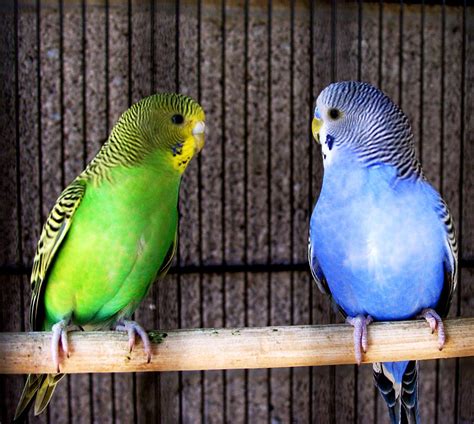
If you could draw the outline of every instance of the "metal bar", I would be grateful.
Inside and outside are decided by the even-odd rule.
[[[272,178],[272,66],[272,16],[273,0],[268,0],[267,19],[267,92],[267,138],[266,142],[267,144],[267,211],[267,263],[271,265],[272,259],[272,188],[271,184]],[[267,325],[271,325],[272,287],[272,277],[269,272],[267,275]],[[266,384],[267,390],[267,412],[269,419],[272,415],[272,407],[271,403],[272,397],[272,388],[271,369],[267,370]]]
[[[18,258],[21,264],[23,261],[23,237],[22,214],[21,183],[21,162],[20,158],[21,152],[20,143],[20,104],[19,71],[19,8],[18,1],[14,0],[14,37],[15,59],[14,67],[15,77],[15,107],[15,141],[16,163],[16,203],[17,209],[16,213],[17,223],[18,245]],[[25,306],[24,295],[23,282],[20,278],[21,319],[21,325],[23,330],[25,327],[25,317],[24,304]]]
[[[305,262],[297,263],[278,263],[231,264],[217,264],[176,266],[170,268],[168,274],[172,275],[179,274],[213,274],[236,273],[266,273],[289,272],[300,272],[309,271],[309,265]],[[31,267],[16,265],[5,265],[0,268],[0,276],[15,275],[29,275],[31,272]],[[474,268],[474,258],[460,259],[460,268],[469,269]]]
[[[289,120],[290,130],[290,217],[290,263],[294,264],[294,257],[295,245],[294,238],[295,234],[294,223],[295,212],[294,173],[295,120],[295,113],[294,109],[295,93],[294,81],[295,55],[295,0],[291,0],[290,4],[290,90]],[[289,412],[288,421],[291,422],[294,414],[294,392],[293,388],[294,382],[294,371],[290,368],[289,375]],[[289,297],[290,303],[290,324],[294,326],[294,318],[295,302],[294,298],[295,288],[294,273],[290,273],[290,293]]]
[[[43,209],[43,171],[42,173],[43,165],[42,136],[42,92],[41,69],[41,0],[37,0],[36,7],[36,32],[37,54],[36,60],[37,64],[36,74],[37,80],[37,99],[38,129],[37,133],[38,141],[38,180],[39,213],[41,226],[44,222]]]
[[[249,155],[249,127],[248,112],[249,90],[249,4],[249,0],[244,0],[244,79],[244,169],[243,183],[244,185],[244,252],[243,261],[246,269],[248,266],[249,231],[248,226],[249,192],[248,186],[249,172],[248,153]],[[244,373],[244,422],[249,423],[249,374],[247,370]],[[244,325],[248,327],[249,319],[248,309],[249,303],[248,295],[249,283],[248,272],[245,270],[244,277]]]

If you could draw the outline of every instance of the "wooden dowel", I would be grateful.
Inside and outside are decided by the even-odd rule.
[[[71,354],[69,359],[61,355],[61,371],[67,373],[199,370],[255,368],[267,368],[351,364],[355,363],[353,348],[353,331],[351,325],[338,325],[275,327],[228,329],[196,329],[149,333],[153,342],[153,355],[151,363],[147,364],[141,341],[136,345],[132,353],[128,353],[128,340],[126,334],[115,332],[70,332],[68,336]],[[369,329],[369,347],[363,362],[396,361],[414,359],[427,359],[474,356],[474,318],[446,319],[445,324],[447,340],[443,351],[437,349],[437,334],[432,334],[426,322],[420,320],[370,324]],[[51,333],[47,332],[29,333],[0,333],[0,373],[8,374],[25,373],[54,373],[50,351]]]

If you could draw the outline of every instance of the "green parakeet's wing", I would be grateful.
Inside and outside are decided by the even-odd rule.
[[[40,330],[43,328],[37,328],[42,324],[42,320],[38,316],[38,305],[42,304],[41,300],[43,281],[45,280],[48,270],[61,243],[64,239],[72,223],[74,214],[79,206],[85,193],[85,184],[80,180],[76,180],[67,187],[58,199],[47,219],[43,227],[34,260],[31,278],[32,292],[30,311],[30,322],[33,330]]]
[[[38,308],[43,302],[41,301],[43,284],[50,266],[58,249],[65,237],[72,223],[74,214],[80,204],[85,192],[85,185],[80,180],[76,180],[64,190],[54,206],[43,227],[35,256],[31,278],[32,292],[30,310],[30,322],[33,330],[41,330],[42,321],[42,309],[38,318]],[[28,377],[15,414],[15,421],[20,418],[32,399],[36,395],[34,412],[37,416],[46,408],[58,382],[62,379],[63,374],[36,375],[31,373]]]
[[[157,275],[157,279],[164,277],[167,273],[170,267],[171,267],[172,261],[176,253],[177,247],[177,233],[176,231],[174,239],[168,250],[166,255],[163,261],[163,263]]]

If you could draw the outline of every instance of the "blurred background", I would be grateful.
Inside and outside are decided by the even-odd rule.
[[[158,91],[178,91],[199,99],[207,113],[207,144],[200,157],[189,166],[181,186],[179,248],[171,274],[154,286],[134,317],[147,329],[318,324],[342,321],[327,299],[315,288],[307,264],[307,237],[309,216],[321,184],[322,166],[319,149],[309,134],[315,96],[331,81],[353,79],[368,81],[383,89],[409,115],[425,173],[451,206],[461,244],[461,280],[449,315],[474,316],[474,114],[474,7],[466,2],[370,2],[250,0],[195,1],[117,0],[1,0],[0,11],[0,331],[28,330],[29,273],[40,228],[59,193],[95,155],[121,112],[138,99]],[[29,420],[37,423],[153,423],[388,423],[386,408],[373,386],[371,365],[289,369],[68,376],[59,386],[46,414]],[[467,359],[421,362],[421,415],[424,423],[474,423],[474,359]],[[10,423],[24,382],[24,376],[0,376],[0,423]]]

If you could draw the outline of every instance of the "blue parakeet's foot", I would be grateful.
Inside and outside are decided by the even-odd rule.
[[[368,338],[367,327],[372,321],[373,323],[373,318],[369,315],[366,317],[362,315],[358,315],[354,317],[347,316],[346,322],[354,327],[353,340],[354,338],[354,351],[356,360],[358,365],[360,365],[362,360],[362,350],[364,353],[367,351],[368,343]]]
[[[63,319],[57,323],[52,326],[52,335],[51,348],[52,360],[57,372],[60,373],[59,360],[59,350],[61,345],[63,351],[68,359],[70,355],[67,337],[67,332],[71,329],[70,324],[70,319]]]
[[[146,332],[139,324],[134,321],[130,320],[123,320],[116,324],[115,330],[120,331],[124,331],[128,333],[129,339],[129,351],[131,352],[135,344],[135,339],[136,333],[140,337],[144,345],[144,349],[147,356],[147,363],[151,363],[151,344],[148,336]]]
[[[438,347],[440,351],[443,349],[446,339],[443,321],[436,311],[429,308],[427,308],[422,310],[418,317],[423,318],[428,322],[432,331],[432,335],[437,329],[438,333]]]

